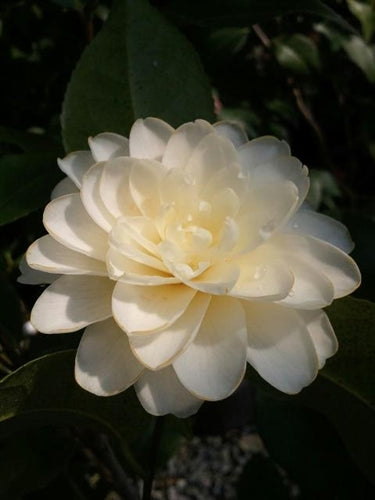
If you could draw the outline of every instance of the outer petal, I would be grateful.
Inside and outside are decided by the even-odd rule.
[[[341,249],[346,253],[349,253],[353,250],[354,244],[350,236],[348,229],[341,223],[325,215],[316,212],[312,210],[303,208],[299,210],[289,222],[288,224],[288,228],[295,232],[315,237],[323,240]]]
[[[109,232],[112,228],[115,222],[115,219],[107,209],[100,196],[100,187],[101,177],[105,164],[103,163],[97,163],[88,170],[83,179],[81,191],[81,200],[87,212],[97,225],[101,227],[104,231]]]
[[[97,259],[104,260],[108,246],[108,237],[106,233],[96,225],[87,213],[81,201],[79,193],[76,193],[58,198],[49,203],[45,209],[43,220],[45,226],[47,230],[53,237],[57,241],[71,249]]]
[[[186,310],[179,319],[169,327],[151,335],[130,335],[129,338],[131,348],[137,358],[148,368],[152,370],[157,370],[165,366],[193,341],[199,329],[210,301],[210,296],[206,294],[197,294],[193,299]]]
[[[32,268],[49,273],[66,274],[91,274],[99,276],[107,276],[107,272],[105,264],[101,261],[93,259],[70,249],[59,243],[50,236],[46,235],[34,242],[27,251],[26,257],[28,263]]]
[[[113,133],[102,133],[90,138],[88,142],[93,156],[96,162],[106,161],[112,158],[124,156],[129,156],[129,140],[121,135]]]
[[[197,291],[180,284],[164,285],[152,287],[139,286],[118,282],[114,290],[112,306],[114,318],[120,326],[128,333],[143,333],[153,332],[171,325],[184,313]]]
[[[66,177],[58,183],[54,188],[51,193],[51,197],[50,195],[51,200],[67,194],[75,193],[79,191],[75,184],[74,183],[69,177]]]
[[[173,366],[180,381],[190,392],[203,399],[212,400],[220,400],[230,395],[237,387],[243,378],[246,366],[246,329],[244,312],[240,300],[224,297],[213,297],[197,336],[187,349],[173,361]]]
[[[150,117],[152,118],[139,119],[135,122],[130,132],[129,142],[130,156],[134,158],[161,160],[167,143],[171,135],[175,130],[165,122],[159,119]]]
[[[216,133],[230,140],[236,149],[247,142],[248,142],[248,138],[244,129],[239,124],[235,122],[225,121],[215,123],[214,126]]]
[[[86,172],[95,162],[95,161],[90,151],[78,151],[68,154],[64,159],[58,159],[58,164],[60,168],[74,183],[79,189],[82,184],[83,177]]]
[[[271,136],[264,136],[252,140],[243,145],[243,147],[239,149],[239,154],[243,167],[252,169],[258,166],[269,162],[280,156],[290,156],[290,149],[287,143],[284,141]]]
[[[325,312],[321,310],[315,311],[298,311],[298,314],[302,317],[305,322],[314,345],[318,357],[319,365],[319,369],[323,367],[326,361],[326,359],[332,356],[337,352],[338,346],[338,342],[333,329]]]
[[[302,309],[317,309],[328,306],[334,299],[334,288],[331,281],[322,273],[314,267],[310,266],[308,262],[301,260],[295,256],[291,259],[286,255],[285,267],[291,272],[294,277],[294,283],[289,293],[286,297],[279,301],[279,303],[291,307]]]
[[[86,390],[100,396],[109,396],[123,391],[129,387],[137,380],[143,369],[142,365],[138,362],[131,352],[127,336],[111,318],[102,322],[96,323],[87,327],[81,339],[77,353],[75,365],[75,376],[78,384]]]
[[[113,289],[113,282],[106,278],[91,276],[62,276],[49,287],[42,294],[36,302],[31,313],[31,322],[36,329],[44,333],[62,333],[75,331],[95,322],[103,320],[111,316],[111,297]]]
[[[248,342],[247,357],[248,361],[266,381],[281,391],[291,394],[297,393],[315,378],[318,368],[318,361],[314,346],[304,321],[294,310],[273,304],[254,304],[250,302],[243,302],[246,315],[248,334]]]
[[[194,149],[204,136],[214,132],[214,127],[204,120],[197,120],[194,122],[190,122],[182,125],[173,133],[168,142],[163,156],[162,163],[169,168],[183,168],[187,163]]]
[[[183,418],[190,416],[196,413],[204,401],[198,399],[188,392],[179,381],[172,367],[169,366],[161,370],[154,372],[146,370],[135,385],[137,395],[142,405],[147,412],[157,416],[163,415],[171,413],[178,417]]]
[[[270,243],[279,251],[283,252],[285,257],[291,261],[295,258],[305,263],[324,275],[331,281],[334,288],[334,298],[345,296],[355,290],[360,285],[360,273],[358,267],[352,258],[336,247],[330,244],[316,238],[288,233],[279,233],[274,235]]]
[[[52,274],[32,269],[27,263],[25,256],[21,260],[19,266],[21,274],[17,279],[18,282],[24,284],[36,285],[41,284],[50,284],[54,282],[61,275],[57,274]]]

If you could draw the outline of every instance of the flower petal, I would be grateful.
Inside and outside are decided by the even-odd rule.
[[[238,151],[241,162],[244,168],[249,168],[253,169],[258,166],[265,164],[281,156],[290,156],[290,149],[287,143],[284,141],[271,136],[263,136],[245,143]]]
[[[25,256],[23,256],[20,262],[19,267],[21,274],[17,279],[17,283],[34,285],[45,284],[52,284],[55,280],[61,276],[59,274],[55,274],[47,273],[40,271],[32,269],[27,263]]]
[[[302,309],[319,309],[328,305],[334,300],[334,288],[331,281],[315,267],[310,266],[307,261],[301,260],[295,256],[291,259],[290,256],[285,256],[286,260],[285,265],[294,277],[294,283],[287,296],[278,302],[290,307]]]
[[[190,394],[179,381],[171,365],[157,372],[145,370],[135,385],[135,389],[139,400],[145,410],[152,415],[159,416],[171,413],[176,416],[181,418],[185,418],[195,414],[204,402]]]
[[[107,232],[111,230],[115,222],[115,218],[109,212],[103,202],[100,195],[100,187],[101,177],[105,164],[103,163],[97,163],[88,170],[84,176],[82,183],[81,194],[81,200],[87,212],[97,225]]]
[[[69,177],[66,177],[60,181],[54,188],[51,193],[51,197],[50,195],[51,200],[67,194],[78,192],[78,188],[77,187],[74,183]]]
[[[360,272],[354,260],[341,250],[334,246],[321,240],[311,237],[289,233],[276,233],[270,242],[277,251],[281,251],[290,262],[295,258],[304,262],[315,269],[320,273],[324,275],[331,281],[334,288],[334,298],[338,298],[347,295],[356,289],[360,283]]]
[[[236,149],[247,142],[248,142],[248,138],[245,131],[242,126],[235,122],[226,121],[222,121],[216,123],[213,125],[216,133],[230,140]]]
[[[339,248],[346,253],[349,253],[353,250],[354,244],[350,236],[348,229],[340,222],[335,220],[328,216],[321,214],[309,209],[300,209],[288,223],[288,228],[295,232],[315,237],[323,240]]]
[[[91,274],[99,276],[107,276],[107,272],[105,264],[101,261],[93,259],[70,249],[59,243],[50,236],[46,235],[34,242],[27,251],[26,256],[29,266],[33,268],[47,273],[68,274]]]
[[[318,357],[319,365],[319,370],[323,367],[326,361],[326,359],[334,355],[338,349],[338,342],[328,317],[324,311],[320,310],[314,311],[298,311],[298,313],[302,318],[304,320],[314,345]]]
[[[196,183],[204,186],[212,177],[216,173],[222,169],[229,170],[238,166],[238,157],[235,149],[230,140],[217,134],[213,133],[205,136],[198,144],[193,151],[189,160],[185,168],[186,175],[192,179],[192,184]],[[234,171],[237,175],[237,170]]]
[[[146,216],[154,217],[158,212],[160,204],[160,201],[158,193],[160,181],[163,174],[163,166],[157,162],[149,160],[138,160],[133,166],[130,173],[129,180],[130,193],[139,210]]]
[[[315,378],[318,368],[318,361],[314,346],[304,321],[294,310],[274,304],[243,302],[246,315],[248,334],[247,360],[265,380],[278,389],[291,395],[298,392]]]
[[[184,349],[194,340],[195,336],[199,329],[210,301],[210,296],[206,294],[202,294],[198,293],[192,300],[184,313],[170,326],[158,332],[151,335],[130,335],[129,340],[131,348],[134,354],[140,361],[143,365],[152,370],[157,370],[167,365]]]
[[[161,160],[167,143],[171,135],[175,130],[165,122],[159,119],[150,117],[152,118],[138,119],[131,128],[129,139],[129,144],[130,156],[134,158]]]
[[[87,327],[81,339],[77,352],[75,364],[75,376],[76,380],[81,387],[90,392],[100,396],[108,396],[116,394],[125,390],[136,382],[144,367],[139,363],[132,353],[126,333],[110,318],[104,321],[96,323]]]
[[[129,156],[129,140],[121,135],[113,133],[102,133],[92,137],[90,137],[88,141],[93,156],[96,162],[106,161],[113,158],[124,156]]]
[[[237,387],[244,376],[246,365],[246,347],[247,346],[245,316],[240,300],[225,297],[213,297],[197,335],[194,340],[186,350],[172,362],[180,381],[189,391],[198,397],[209,400],[220,400],[230,395]]]
[[[188,281],[189,285],[197,290],[215,295],[225,295],[229,293],[239,278],[239,268],[233,263],[223,263],[210,266],[207,270],[203,271],[198,277]]]
[[[109,160],[106,164],[102,174],[100,185],[100,195],[108,211],[116,218],[128,215],[139,215],[140,212],[135,203],[130,192],[129,179],[131,169],[139,160],[125,157]]]
[[[114,285],[112,281],[106,278],[91,276],[72,276],[67,275],[61,277],[45,290],[35,303],[31,313],[31,322],[36,329],[44,333],[60,333],[76,331],[92,323],[103,320],[111,316],[111,297]]]
[[[139,286],[118,282],[115,287],[112,304],[113,314],[115,319],[121,327],[128,333],[149,333],[166,327],[174,323],[185,311],[196,293],[196,291],[181,284],[164,285],[152,287]]]
[[[60,157],[57,161],[60,168],[74,183],[79,189],[82,184],[83,177],[86,172],[95,162],[95,161],[90,151],[77,151],[69,154],[61,160]]]
[[[173,133],[168,142],[162,159],[162,164],[169,168],[175,168],[179,169],[184,167],[187,163],[194,149],[204,136],[214,132],[214,128],[205,120],[198,119],[194,122],[190,122],[182,125]]]
[[[94,222],[87,213],[81,201],[79,193],[64,196],[51,201],[46,207],[44,212],[43,221],[47,230],[53,237],[57,241],[71,249],[97,259],[101,260],[105,260],[105,255],[108,248],[108,235],[98,226]]]

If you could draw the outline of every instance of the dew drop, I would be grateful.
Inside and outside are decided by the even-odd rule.
[[[294,297],[295,295],[295,291],[292,289],[291,289],[288,295],[290,297]]]
[[[264,238],[268,238],[271,234],[276,228],[276,224],[274,221],[270,221],[262,226],[261,227],[259,231],[260,236]]]
[[[266,273],[267,269],[265,265],[258,265],[256,269],[254,275],[254,279],[257,280],[261,279],[265,274]]]
[[[292,229],[296,229],[294,230],[298,229],[299,225],[298,223],[293,223],[292,227],[294,228]]]

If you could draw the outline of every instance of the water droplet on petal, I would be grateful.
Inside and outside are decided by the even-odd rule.
[[[274,221],[270,221],[260,227],[259,233],[262,238],[268,238],[276,228],[276,224]]]
[[[292,289],[291,289],[288,295],[290,297],[294,297],[295,295],[295,291]]]
[[[254,275],[254,279],[257,280],[261,279],[265,274],[267,270],[267,267],[264,265],[258,265],[256,269]]]

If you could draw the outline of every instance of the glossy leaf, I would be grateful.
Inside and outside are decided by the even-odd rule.
[[[68,151],[82,148],[87,149],[87,137],[101,132],[108,131],[128,135],[132,123],[139,117],[155,116],[163,119],[174,126],[199,117],[213,120],[213,104],[211,90],[196,53],[185,37],[145,0],[118,0],[114,2],[112,13],[101,31],[84,52],[73,74],[67,90],[63,108],[62,122],[64,143]]]
[[[320,70],[320,61],[318,49],[311,39],[301,34],[295,34],[289,37],[281,37],[273,40],[273,44],[275,48],[275,54],[279,64],[294,73],[307,75],[313,70]]]
[[[257,407],[257,428],[271,457],[286,471],[290,479],[298,485],[301,492],[301,497],[305,499],[328,498],[350,499],[356,496],[368,499],[375,490],[361,474],[350,457],[332,425],[327,419],[320,414],[310,409],[298,405],[292,400],[287,402],[271,398],[258,390],[256,399]]]
[[[31,153],[15,155],[5,155],[0,160],[0,226],[18,219],[45,205],[48,202],[51,191],[62,175],[57,167],[56,160],[56,152],[51,153]]]
[[[25,365],[5,378],[0,384],[0,433],[7,433],[10,429],[27,427],[33,424],[71,424],[84,423],[98,426],[111,434],[119,445],[128,465],[136,472],[142,475],[143,471],[130,452],[129,443],[139,438],[151,417],[142,409],[132,388],[122,394],[107,398],[96,396],[81,389],[73,378],[75,351],[64,351],[41,357]]]
[[[370,41],[375,29],[375,8],[374,4],[369,3],[365,3],[364,1],[351,0],[347,0],[348,7],[352,13],[360,22],[362,26],[362,30],[364,38],[368,42]]]
[[[351,60],[355,64],[361,69],[367,78],[371,83],[375,83],[375,51],[374,47],[367,44],[361,37],[353,35],[343,44],[344,49]]]
[[[282,15],[293,13],[306,13],[324,17],[333,21],[345,28],[345,29],[352,30],[351,26],[339,15],[332,9],[319,0],[234,0],[230,1],[224,0],[205,0],[204,2],[197,0],[167,0],[163,2],[163,9],[179,23],[213,27],[246,26]]]

